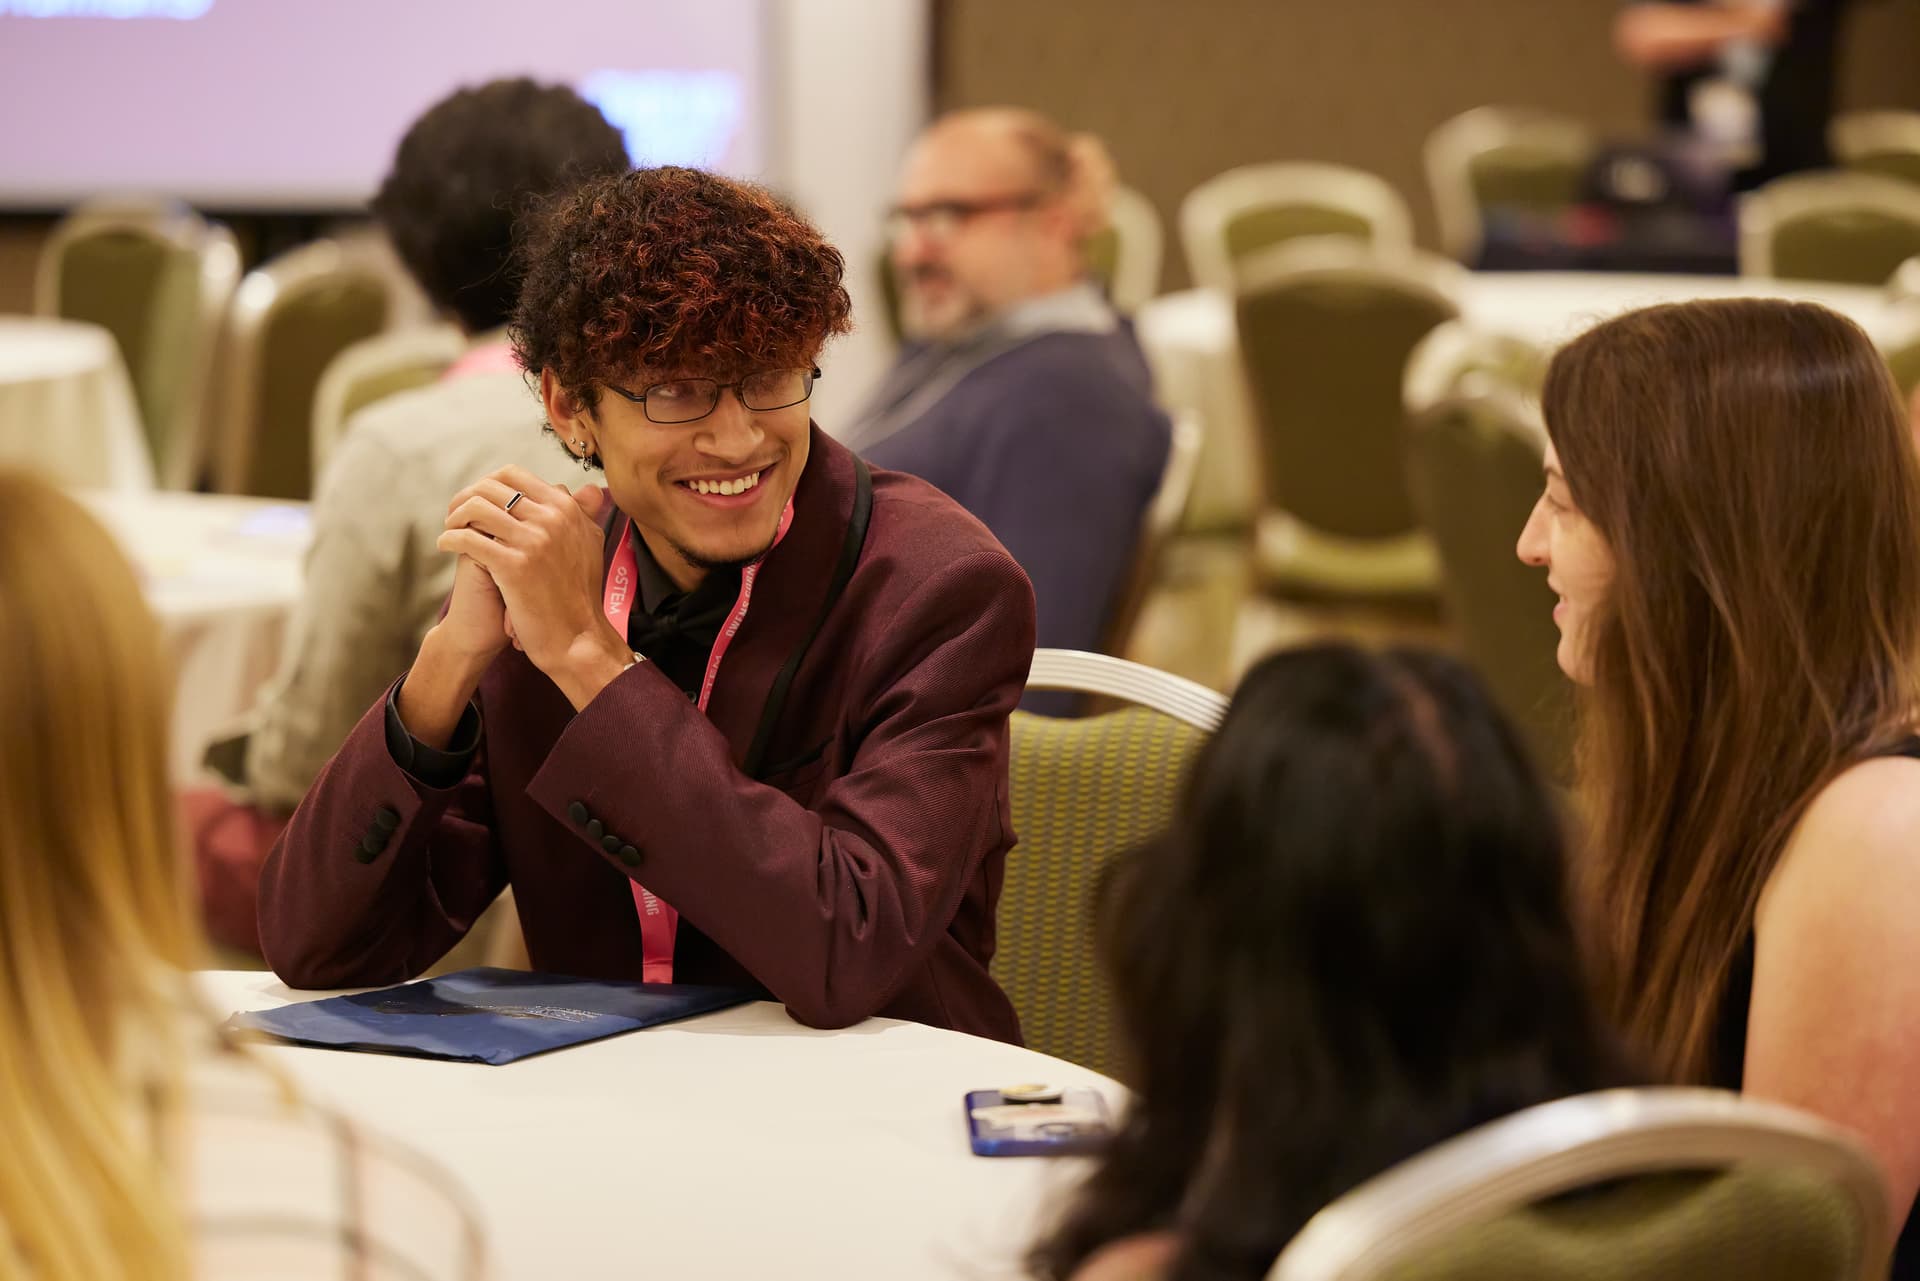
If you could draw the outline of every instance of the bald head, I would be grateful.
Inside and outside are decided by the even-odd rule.
[[[954,163],[964,162],[993,167],[998,175],[1022,182],[1035,189],[1058,192],[1068,184],[1072,165],[1069,136],[1047,117],[1024,108],[994,107],[962,110],[938,118],[924,130],[915,144],[915,151],[927,150]]]
[[[904,325],[911,336],[937,340],[958,337],[1021,301],[1065,288],[1083,273],[1082,245],[1089,228],[1074,139],[1038,113],[1016,108],[985,108],[952,113],[932,123],[911,147],[902,170],[893,228],[892,256],[901,287]]]

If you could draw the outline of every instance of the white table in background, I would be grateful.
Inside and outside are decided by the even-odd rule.
[[[170,492],[111,492],[82,490],[78,496],[113,533],[139,573],[147,595],[173,653],[176,669],[174,721],[171,745],[174,779],[184,783],[200,777],[199,759],[208,741],[229,731],[252,706],[260,688],[276,667],[285,626],[301,590],[303,558],[311,535],[306,505],[273,500]]]
[[[0,315],[0,462],[33,465],[61,484],[145,491],[154,485],[153,466],[130,379],[111,333],[98,325],[50,318]]]
[[[651,1277],[845,1281],[849,1278],[987,1279],[1019,1277],[1019,1259],[1052,1205],[1086,1167],[1074,1160],[974,1157],[969,1150],[962,1101],[966,1091],[1034,1080],[1098,1088],[1117,1106],[1124,1091],[1099,1074],[999,1042],[881,1018],[834,1033],[802,1028],[776,1004],[754,1004],[497,1067],[294,1047],[262,1048],[311,1097],[435,1158],[464,1183],[482,1213],[499,1281]],[[292,992],[265,972],[209,972],[201,977],[217,1013],[266,1008],[323,995]]]
[[[1206,433],[1193,507],[1195,521],[1249,520],[1260,502],[1255,420],[1240,363],[1232,305],[1225,292],[1194,288],[1151,299],[1134,316],[1136,331],[1153,369],[1157,398],[1171,410],[1196,411]],[[1463,316],[1476,326],[1526,339],[1544,348],[1555,347],[1602,320],[1641,306],[1705,298],[1784,297],[1820,303],[1854,319],[1876,340],[1886,335],[1896,314],[1881,291],[1872,287],[1737,277],[1594,273],[1468,272],[1461,290]]]

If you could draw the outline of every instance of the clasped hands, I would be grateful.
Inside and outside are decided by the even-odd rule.
[[[451,501],[438,549],[459,555],[450,607],[438,627],[448,644],[475,661],[489,660],[510,644],[523,651],[579,708],[633,661],[624,639],[602,613],[603,533],[599,518],[610,500],[601,486],[583,486],[574,493],[514,465],[500,469],[457,493]]]

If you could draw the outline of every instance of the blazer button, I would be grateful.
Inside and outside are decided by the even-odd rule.
[[[376,842],[370,838],[365,838],[359,843],[354,852],[355,860],[362,864],[370,863],[380,853],[384,843]]]
[[[602,846],[609,854],[614,853],[623,845],[619,837],[609,834],[600,839]]]
[[[396,829],[399,823],[399,816],[395,810],[387,806],[382,806],[376,812],[373,819],[373,826],[377,831],[389,833]]]
[[[605,833],[604,825],[600,820],[594,819],[586,822],[586,832],[593,839],[598,840],[602,838]]]
[[[617,856],[623,864],[629,867],[637,866],[640,860],[639,852],[633,844],[623,844],[617,852]]]
[[[590,812],[583,802],[576,800],[569,805],[568,810],[569,815],[576,824],[585,824],[590,816]]]

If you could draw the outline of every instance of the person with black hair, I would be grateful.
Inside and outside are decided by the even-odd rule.
[[[1029,1262],[1040,1278],[1255,1281],[1317,1209],[1403,1158],[1476,1125],[1542,1101],[1630,1082],[1634,1076],[1593,1004],[1572,918],[1561,828],[1548,793],[1480,683],[1455,660],[1406,649],[1372,655],[1348,645],[1322,645],[1274,655],[1245,677],[1221,729],[1199,755],[1169,832],[1116,865],[1101,897],[1098,935],[1138,1093],[1102,1162]]]
[[[592,178],[626,171],[628,160],[622,135],[571,89],[519,77],[461,89],[432,107],[408,129],[372,206],[400,259],[437,309],[468,336],[468,350],[437,383],[380,400],[354,416],[317,489],[303,595],[289,628],[279,665],[241,742],[224,744],[232,789],[196,789],[182,799],[195,843],[207,931],[222,945],[257,956],[256,887],[264,858],[292,810],[365,709],[404,668],[452,589],[453,563],[435,550],[448,497],[475,474],[513,463],[551,480],[580,475],[574,460],[543,435],[544,411],[506,342],[504,329],[517,301],[520,272],[514,263],[519,228],[531,208]]]

